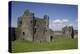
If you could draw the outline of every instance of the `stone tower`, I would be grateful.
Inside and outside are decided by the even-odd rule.
[[[45,41],[50,41],[49,29],[49,16],[48,15],[44,15],[44,31],[45,35],[44,33],[45,39]]]
[[[21,23],[20,30],[21,31],[19,37],[20,35],[19,39],[32,41],[33,39],[33,22],[34,14],[29,12],[29,10],[26,10],[23,15],[20,23]],[[18,27],[19,27],[19,26],[18,25]]]

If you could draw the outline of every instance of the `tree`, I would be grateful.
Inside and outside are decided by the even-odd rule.
[[[74,30],[72,26],[72,29],[71,38],[74,39]]]

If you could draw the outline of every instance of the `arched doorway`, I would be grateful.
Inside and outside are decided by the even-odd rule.
[[[25,39],[24,35],[25,37],[25,32],[22,32],[22,36],[23,34],[22,39],[23,41]]]
[[[50,36],[50,40],[52,43],[53,37],[53,36]]]

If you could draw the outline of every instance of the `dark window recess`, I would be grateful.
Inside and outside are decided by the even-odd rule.
[[[36,21],[37,22],[35,19],[34,25],[36,25]]]
[[[20,21],[20,24],[22,24],[22,21]]]
[[[36,23],[36,20],[35,21]]]
[[[23,35],[25,35],[25,32],[23,32]]]
[[[45,30],[46,32],[48,31],[46,30]]]
[[[33,23],[32,20],[31,23]]]

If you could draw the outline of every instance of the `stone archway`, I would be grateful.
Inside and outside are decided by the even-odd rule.
[[[24,35],[25,37],[25,32],[22,32],[22,36],[23,34],[22,39],[22,40],[26,40],[25,39]]]
[[[23,32],[23,35],[25,35],[25,32]]]
[[[53,36],[50,36],[50,40],[52,43],[53,37]]]

